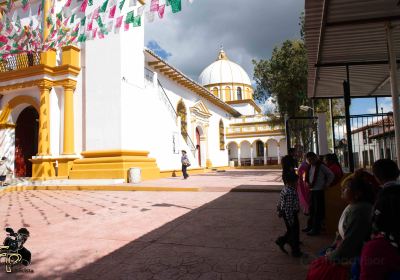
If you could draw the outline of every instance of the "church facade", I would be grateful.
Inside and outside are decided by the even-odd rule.
[[[126,180],[129,168],[136,167],[141,169],[143,180],[173,175],[180,167],[180,152],[186,150],[192,164],[191,169],[200,172],[204,169],[230,166],[277,164],[286,152],[286,143],[282,125],[274,125],[269,118],[261,114],[261,109],[253,100],[253,90],[249,77],[240,66],[229,60],[225,52],[221,50],[216,61],[204,69],[196,82],[148,49],[144,49],[144,30],[142,26],[117,34],[112,34],[101,40],[87,41],[79,47],[70,46],[31,55],[19,54],[1,63],[0,72],[1,111],[0,118],[0,155],[5,156],[16,176],[43,180],[52,178],[87,179],[117,178]]]

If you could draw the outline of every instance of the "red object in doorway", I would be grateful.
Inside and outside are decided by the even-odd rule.
[[[200,133],[197,127],[196,130],[196,145],[198,156],[198,163],[200,167],[201,165],[201,151],[200,146],[201,148],[200,143]]]
[[[33,156],[37,154],[38,130],[38,124],[37,120],[39,116],[35,108],[31,107],[26,107],[20,114],[18,118],[16,123],[15,136],[15,176],[20,177],[32,177],[32,164],[30,160]]]

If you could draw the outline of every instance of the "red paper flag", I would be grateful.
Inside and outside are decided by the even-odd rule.
[[[158,11],[159,7],[159,0],[151,0],[151,4],[150,9],[151,12],[155,12]]]
[[[165,9],[165,4],[164,4],[160,6],[159,5],[158,14],[160,19],[162,19],[164,15]]]
[[[130,26],[130,24],[128,23],[124,23],[124,31],[128,31]]]
[[[88,0],[84,0],[82,4],[81,3],[80,11],[83,13],[85,13],[86,9],[88,5]]]
[[[66,5],[65,3],[65,7],[70,7],[70,6],[72,2],[72,0],[67,0]]]
[[[116,10],[116,5],[114,5],[110,10],[109,14],[109,18],[114,18]]]

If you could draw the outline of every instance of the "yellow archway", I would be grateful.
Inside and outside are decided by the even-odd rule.
[[[8,124],[7,123],[8,119],[11,113],[14,108],[21,104],[28,104],[32,106],[39,112],[39,105],[36,100],[32,97],[30,96],[23,95],[21,96],[17,96],[12,99],[4,106],[2,111],[0,115],[0,125]]]

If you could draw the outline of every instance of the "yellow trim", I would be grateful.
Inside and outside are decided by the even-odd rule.
[[[49,50],[45,52],[42,52],[40,56],[41,65],[44,65],[50,67],[55,67],[56,65],[56,51],[54,50]],[[49,0],[44,0],[47,1]]]
[[[38,150],[38,155],[50,155],[50,90],[54,83],[44,80],[39,83],[38,87],[40,91],[40,99],[39,122],[39,129]]]
[[[62,65],[70,65],[75,67],[80,68],[80,50],[78,47],[74,46],[70,45],[72,46],[66,46],[62,48]]]
[[[280,135],[284,136],[284,130],[275,130],[270,132],[260,131],[253,132],[235,133],[227,133],[226,137],[229,138],[242,138],[256,136],[254,135],[261,136],[280,136]]]
[[[73,80],[67,80],[61,83],[64,89],[64,115],[63,138],[63,155],[70,155],[75,154],[74,137],[74,92],[77,82]]]
[[[254,107],[255,110],[259,113],[261,113],[261,108],[253,101],[255,100],[249,99],[245,99],[241,100],[227,101],[225,102],[231,105],[232,104],[240,104],[247,103]]]
[[[150,186],[114,185],[97,185],[99,186],[91,185],[62,185],[58,186],[11,186],[0,190],[0,194],[5,193],[17,191],[42,190],[57,191],[63,190],[64,191],[157,191],[180,192],[196,192],[200,191],[200,187],[172,187],[154,186]]]
[[[32,106],[39,112],[39,106],[36,101],[33,97],[29,96],[21,95],[23,96],[18,96],[13,98],[4,106],[0,115],[0,128],[6,128],[15,127],[15,125],[13,124],[8,123],[8,119],[13,109],[17,106],[21,104],[28,104]]]
[[[72,169],[69,176],[70,179],[103,179],[107,178],[110,179],[124,179],[126,182],[128,178],[128,170],[135,167],[141,169],[142,177],[143,180],[160,178],[160,172],[155,159],[148,158],[148,151],[117,150],[105,150],[103,151],[86,151],[81,153],[84,158],[75,160],[73,163]]]

